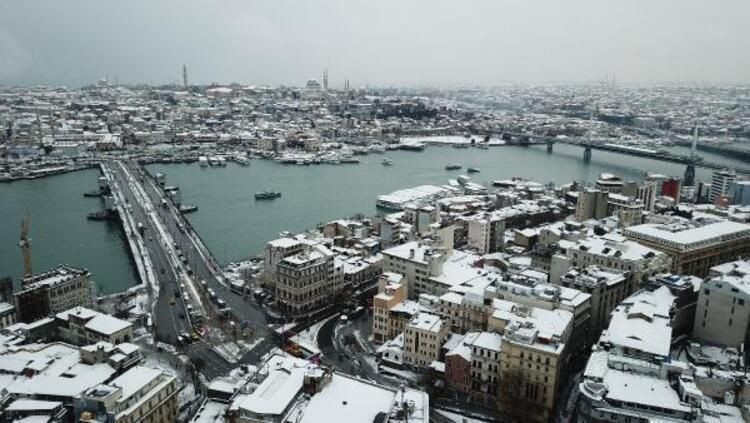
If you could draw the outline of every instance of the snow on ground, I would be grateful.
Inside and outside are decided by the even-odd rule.
[[[468,417],[454,412],[443,410],[435,410],[435,412],[448,419],[456,423],[483,423],[489,420],[482,420],[471,417]]]
[[[192,402],[196,399],[196,393],[193,384],[184,384],[182,389],[178,392],[178,408],[185,404]]]
[[[386,366],[380,366],[379,370],[382,375],[387,376],[392,376],[414,382],[418,382],[421,378],[417,374],[407,370],[394,369]]]
[[[315,347],[315,350],[319,348],[317,337],[320,330],[323,325],[330,320],[338,317],[338,313],[325,319],[315,324],[309,328],[299,333],[297,336],[299,340],[304,342]]]
[[[218,354],[231,363],[237,363],[243,354],[243,349],[237,344],[233,342],[225,342],[227,343],[218,344],[211,347],[218,353]]]
[[[246,351],[250,351],[263,341],[264,339],[260,337],[256,337],[253,341],[249,343],[246,341],[242,340],[238,340],[238,342]]]
[[[217,401],[208,401],[204,404],[203,404],[191,422],[196,423],[221,423],[225,422],[224,413],[226,411],[227,405]]]

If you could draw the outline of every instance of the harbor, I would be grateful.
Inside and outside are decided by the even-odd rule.
[[[303,231],[331,218],[376,213],[375,200],[378,196],[423,184],[447,183],[459,174],[444,171],[446,153],[450,154],[453,161],[472,165],[482,170],[471,177],[476,182],[490,187],[493,180],[523,177],[544,182],[566,183],[572,180],[594,181],[601,172],[616,173],[627,179],[640,180],[644,170],[679,175],[684,170],[682,166],[600,152],[588,163],[583,162],[577,147],[560,145],[549,155],[543,145],[526,148],[454,149],[447,146],[429,145],[420,154],[409,151],[389,151],[388,156],[396,165],[383,167],[381,154],[362,155],[359,165],[335,166],[290,166],[267,160],[253,160],[248,167],[230,161],[226,167],[205,169],[196,162],[154,163],[147,165],[148,171],[164,173],[170,185],[179,186],[183,202],[197,206],[199,210],[186,215],[221,264],[225,265],[260,253],[265,242],[278,236],[281,231]],[[102,207],[100,198],[83,198],[82,193],[97,189],[97,170],[91,169],[40,179],[0,184],[0,197],[10,200],[0,202],[0,214],[8,217],[0,222],[0,233],[15,237],[17,226],[28,210],[33,210],[31,231],[34,242],[35,263],[43,268],[61,263],[86,263],[103,292],[119,292],[137,283],[125,248],[121,230],[112,223],[86,220],[87,214]],[[7,257],[0,272],[16,277],[22,273],[20,253],[14,241],[0,245],[0,256]],[[254,194],[270,187],[284,194],[274,201],[255,201]],[[705,179],[711,177],[708,171],[697,169],[698,176]],[[72,245],[76,248],[53,248],[62,245]]]

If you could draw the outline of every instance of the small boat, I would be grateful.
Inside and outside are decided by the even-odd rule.
[[[467,170],[468,173],[479,173],[480,171],[480,169],[475,167],[469,167]]]
[[[383,166],[389,166],[393,165],[393,161],[387,158],[383,158],[381,162]]]
[[[217,159],[218,163],[217,161],[219,167],[225,167],[227,166],[226,161],[227,160],[223,157],[219,156]]]
[[[458,149],[464,149],[469,148],[470,145],[467,143],[455,143],[457,144],[453,144],[452,147]]]
[[[450,164],[445,167],[446,170],[460,170],[462,167],[462,165],[458,164]]]
[[[273,191],[268,191],[264,190],[264,191],[257,192],[254,196],[256,200],[270,200],[275,199],[281,197],[282,193]]]
[[[198,160],[199,162],[200,167],[204,167],[204,168],[208,166],[208,158],[205,156],[200,156]]]

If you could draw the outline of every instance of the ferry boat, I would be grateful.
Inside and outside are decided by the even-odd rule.
[[[393,161],[387,158],[383,158],[381,162],[383,166],[389,166],[393,165]]]
[[[200,167],[204,167],[204,168],[208,166],[208,158],[205,156],[200,156],[198,160]]]
[[[446,170],[460,170],[462,167],[462,165],[458,164],[450,164],[445,167]]]
[[[281,197],[282,194],[280,192],[270,191],[265,190],[263,191],[257,192],[254,196],[256,200],[272,200]]]
[[[467,170],[468,173],[479,173],[480,171],[480,169],[475,167],[469,167]]]

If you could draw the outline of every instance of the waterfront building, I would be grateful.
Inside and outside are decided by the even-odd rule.
[[[15,293],[14,297],[18,320],[22,322],[29,322],[61,312],[78,306],[91,307],[93,303],[92,285],[89,271],[85,269],[80,269],[64,265],[62,265],[45,272],[27,277],[22,279],[22,286],[20,291]]]
[[[426,368],[431,365],[433,361],[439,360],[441,348],[449,333],[449,327],[438,315],[425,312],[420,312],[413,317],[406,325],[404,331],[404,360],[405,364],[418,368]]]
[[[619,177],[615,175],[608,173],[602,173],[596,181],[595,184],[595,189],[600,191],[607,192],[613,194],[617,194],[622,193],[625,186],[625,182]]]
[[[710,190],[708,196],[709,203],[714,203],[719,198],[728,195],[731,187],[735,183],[737,176],[735,172],[727,170],[719,170],[714,172],[712,176]]]
[[[280,261],[289,256],[295,255],[302,251],[304,243],[296,238],[285,237],[268,242],[265,247],[264,252],[264,266],[263,281],[264,285],[272,289],[275,287],[277,268]]]
[[[720,265],[712,268],[708,277],[701,287],[697,302],[697,308],[695,314],[694,335],[697,339],[710,343],[729,347],[740,348],[750,342],[750,261],[738,261]]]
[[[331,301],[339,295],[343,287],[343,267],[340,263],[336,266],[335,256],[333,252],[322,244],[308,245],[299,253],[285,257],[279,261],[277,265],[275,281],[276,305],[284,313],[291,316],[299,316],[307,314],[331,305]]]
[[[623,235],[632,240],[649,247],[667,254],[671,258],[672,264],[670,271],[676,274],[685,274],[705,277],[712,267],[750,254],[750,225],[730,221],[706,214],[694,213],[691,219],[679,217],[671,217],[662,223],[648,223],[629,227],[623,230]]]

